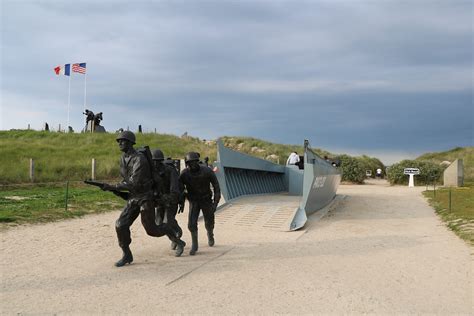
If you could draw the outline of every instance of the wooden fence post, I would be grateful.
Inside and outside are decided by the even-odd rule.
[[[96,162],[95,158],[92,158],[92,170],[91,179],[94,180],[95,180],[96,168]]]
[[[30,181],[33,182],[34,182],[34,162],[33,158],[30,158],[30,166],[29,171]]]

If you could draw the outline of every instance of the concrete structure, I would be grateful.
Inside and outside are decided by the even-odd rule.
[[[463,160],[461,159],[456,159],[453,163],[452,162],[446,170],[445,168],[444,175],[444,186],[451,186],[458,187],[463,186],[464,176]]]

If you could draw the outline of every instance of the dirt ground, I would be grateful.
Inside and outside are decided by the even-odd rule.
[[[200,250],[196,256],[188,256],[189,245],[181,258],[175,258],[166,239],[147,237],[138,220],[132,228],[134,264],[116,269],[112,264],[122,255],[115,238],[114,222],[119,212],[88,216],[84,218],[42,225],[21,226],[3,230],[1,234],[1,314],[188,314],[273,314],[278,313],[301,314],[353,313],[398,314],[473,314],[473,249],[447,229],[421,195],[423,188],[391,187],[382,181],[364,185],[342,185],[337,193],[347,197],[324,218],[310,217],[305,229],[295,232],[280,232],[216,224],[216,247],[207,247],[202,221],[200,225]],[[189,242],[191,237],[187,231],[183,239]],[[178,218],[185,228],[185,215]]]

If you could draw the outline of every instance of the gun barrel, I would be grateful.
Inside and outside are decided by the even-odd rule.
[[[93,185],[101,188],[104,187],[104,183],[92,180],[84,180],[84,184],[85,183],[89,185]]]

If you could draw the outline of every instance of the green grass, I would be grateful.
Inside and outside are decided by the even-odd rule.
[[[98,188],[86,186],[77,183],[69,185],[68,196],[68,210],[65,209],[66,185],[64,182],[62,185],[54,185],[10,188],[7,190],[4,189],[0,191],[0,223],[15,223],[19,224],[28,223],[48,222],[77,217],[92,213],[98,213],[113,210],[117,210],[122,208],[125,202],[111,193],[102,191]]]
[[[435,194],[433,190],[423,192],[424,196],[428,198],[429,202],[449,228],[453,231],[460,237],[472,245],[474,245],[474,182],[467,182],[465,187],[455,188],[447,188],[437,189]],[[449,196],[451,190],[451,211],[449,208]]]
[[[119,174],[119,158],[121,154],[115,141],[116,133],[72,133],[44,132],[28,130],[14,130],[12,131],[0,131],[0,147],[2,151],[0,158],[0,184],[29,183],[29,162],[32,157],[34,161],[34,182],[38,183],[85,179],[90,178],[92,157],[96,159],[96,179],[107,179],[116,178]],[[217,155],[215,143],[209,144],[199,138],[189,137],[183,138],[172,135],[150,133],[138,134],[136,147],[147,145],[152,149],[159,148],[163,151],[166,157],[182,159],[188,151],[196,151],[201,153],[201,157],[209,157],[211,162],[215,160]],[[303,146],[277,144],[249,137],[223,137],[224,143],[229,147],[260,158],[267,158],[274,162],[285,163],[288,156],[293,150],[303,154]],[[331,155],[327,152],[319,149],[315,149],[321,155]],[[276,159],[268,158],[271,155],[277,155]],[[258,151],[252,150],[253,147],[258,147]]]
[[[116,133],[72,133],[42,132],[22,130],[20,131],[0,131],[0,148],[2,148],[0,158],[0,184],[24,183],[29,182],[29,160],[33,157],[35,166],[35,182],[48,182],[72,180],[82,180],[90,177],[92,157],[96,159],[96,179],[107,179],[116,178],[119,174],[119,158],[121,154],[115,141]],[[209,146],[199,139],[190,137],[182,138],[172,135],[148,133],[146,134],[137,134],[137,146],[149,145],[151,149],[160,148],[167,157],[183,158],[186,153],[190,151],[200,152],[202,157],[208,156],[212,162],[216,159],[216,146]]]

